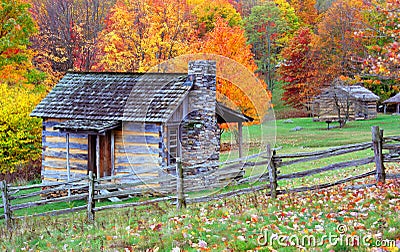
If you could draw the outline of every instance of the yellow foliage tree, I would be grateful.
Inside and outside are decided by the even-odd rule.
[[[201,36],[207,32],[211,31],[214,27],[218,18],[223,18],[231,27],[236,26],[241,24],[242,20],[240,15],[233,6],[228,0],[215,0],[211,1],[201,0],[192,0],[188,2],[193,12],[197,18],[197,25]]]
[[[169,59],[187,52],[190,44],[190,38],[196,38],[195,30],[193,28],[191,16],[188,7],[184,1],[180,0],[162,1],[156,0],[147,0],[143,1],[135,0],[121,1],[116,4],[106,22],[106,29],[102,32],[99,46],[101,54],[99,58],[99,62],[93,69],[100,71],[137,71],[141,72],[146,71],[151,67]]]
[[[36,90],[30,90],[26,88],[18,86],[11,87],[4,83],[0,83],[0,130],[0,173],[14,172],[18,167],[19,165],[23,165],[30,161],[40,158],[41,150],[41,119],[35,118],[31,118],[29,115],[34,107],[43,97],[44,92]]]

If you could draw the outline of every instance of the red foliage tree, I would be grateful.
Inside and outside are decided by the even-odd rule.
[[[282,99],[285,103],[297,108],[305,108],[309,109],[310,100],[320,91],[320,82],[316,81],[316,77],[317,73],[314,58],[315,55],[311,47],[312,39],[313,36],[309,28],[300,28],[295,34],[295,35],[287,47],[283,49],[281,55],[284,60],[278,70],[281,80],[286,83],[283,87],[285,91],[284,91]]]

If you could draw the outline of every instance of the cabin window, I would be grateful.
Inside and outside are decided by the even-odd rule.
[[[179,135],[179,131],[177,126],[169,126],[168,129],[168,161],[169,165],[177,163],[176,162],[178,157],[180,157],[180,146]]]

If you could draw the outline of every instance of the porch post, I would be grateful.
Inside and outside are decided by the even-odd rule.
[[[242,150],[243,140],[242,123],[240,120],[238,123],[238,132],[239,148],[239,158],[242,158],[243,154],[243,148]]]
[[[98,135],[96,135],[96,169],[97,179],[100,179],[100,136]]]
[[[70,182],[70,151],[70,137],[69,133],[66,133],[66,154],[67,170],[67,181]],[[71,189],[69,187],[70,187],[68,184],[68,196],[70,197],[71,195]]]
[[[396,113],[399,114],[400,114],[400,103],[397,103],[397,109]]]
[[[111,131],[111,176],[114,176],[115,170],[115,155],[114,157],[115,149],[115,138],[114,131]]]

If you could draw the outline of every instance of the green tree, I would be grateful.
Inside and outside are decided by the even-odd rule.
[[[258,68],[258,72],[264,79],[269,89],[273,91],[275,78],[275,68],[278,62],[278,55],[284,45],[279,42],[285,34],[285,31],[289,28],[284,18],[282,16],[280,10],[273,1],[267,1],[261,5],[253,7],[251,13],[248,18],[245,19],[245,27],[248,39],[248,41],[252,44],[252,48]]]

